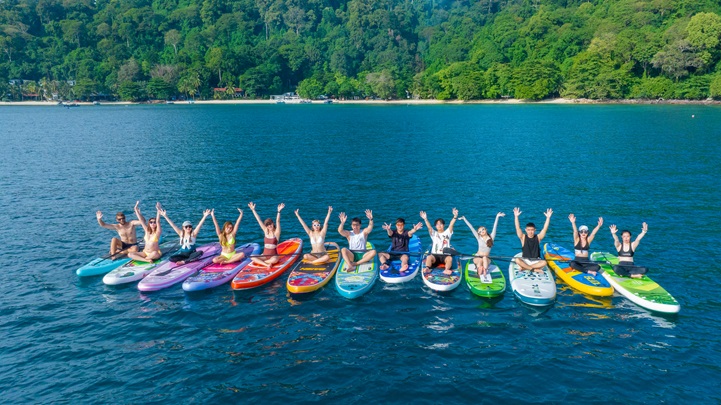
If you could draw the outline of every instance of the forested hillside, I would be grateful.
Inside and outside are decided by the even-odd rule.
[[[116,98],[125,100],[162,99],[178,97],[223,98],[262,98],[296,89],[301,96],[405,98],[409,97],[464,100],[509,97],[535,100],[554,97],[605,99],[637,98],[698,99],[721,96],[721,7],[716,0],[481,0],[473,1],[413,0],[0,0],[0,93],[4,99],[50,98],[53,93],[64,99]]]

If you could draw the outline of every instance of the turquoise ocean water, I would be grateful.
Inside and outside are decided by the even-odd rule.
[[[721,156],[721,108],[705,106],[588,106],[532,105],[415,106],[288,105],[229,106],[167,105],[157,106],[54,108],[0,107],[0,223],[3,229],[0,280],[0,388],[3,403],[52,402],[162,403],[203,401],[342,402],[502,402],[720,402],[717,383],[721,378],[719,227]],[[557,303],[543,312],[521,305],[509,290],[502,299],[486,300],[472,296],[465,286],[443,295],[427,290],[419,278],[402,285],[376,284],[369,294],[352,301],[339,296],[332,284],[306,298],[289,297],[284,278],[255,290],[234,293],[228,285],[190,296],[177,286],[155,293],[140,293],[134,285],[118,288],[105,287],[100,277],[78,279],[74,270],[105,251],[112,233],[97,226],[94,213],[101,209],[109,220],[121,209],[130,217],[136,199],[147,216],[157,200],[163,203],[174,222],[198,221],[204,208],[214,208],[220,221],[235,219],[237,206],[246,210],[237,240],[260,241],[262,236],[246,205],[254,200],[262,217],[270,216],[279,202],[287,204],[281,220],[284,237],[306,237],[292,212],[298,207],[305,220],[324,217],[328,204],[334,207],[328,239],[344,243],[336,232],[339,212],[362,217],[364,208],[372,209],[378,224],[369,240],[384,248],[389,241],[379,226],[402,215],[409,224],[420,220],[419,211],[449,220],[454,206],[475,225],[491,226],[495,212],[504,211],[492,254],[508,256],[519,251],[511,209],[522,207],[521,221],[542,224],[546,207],[554,210],[547,240],[571,246],[570,212],[592,228],[601,215],[606,221],[593,246],[597,251],[613,249],[608,224],[637,233],[645,220],[650,229],[637,250],[636,261],[651,268],[651,276],[678,299],[683,309],[676,317],[653,314],[618,296],[602,299],[584,296],[560,283]],[[476,244],[465,224],[459,222],[451,243],[460,251],[474,252]],[[210,221],[200,234],[203,243],[216,240]],[[425,227],[419,233],[425,245],[430,242]],[[508,262],[497,262],[507,275]]]

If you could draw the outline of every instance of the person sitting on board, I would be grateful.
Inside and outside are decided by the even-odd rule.
[[[422,228],[422,223],[418,222],[411,230],[404,230],[405,222],[404,218],[398,218],[395,223],[396,229],[391,231],[391,224],[384,223],[382,229],[386,230],[388,235],[392,242],[390,252],[381,252],[378,254],[381,270],[386,270],[390,267],[388,261],[401,260],[400,274],[408,270],[409,253],[409,242],[413,234],[417,231]]]
[[[501,212],[497,212],[492,230],[489,236],[486,227],[480,226],[477,231],[476,231],[471,223],[464,216],[460,217],[466,224],[472,232],[478,243],[478,250],[473,259],[473,263],[475,264],[479,278],[487,274],[490,263],[489,255],[495,239],[498,222],[500,217],[504,217],[505,213]]]
[[[193,229],[192,221],[183,221],[182,228],[178,228],[167,215],[167,211],[158,203],[159,209],[161,215],[175,231],[178,235],[180,239],[180,249],[169,258],[169,261],[182,265],[199,257],[203,253],[196,251],[196,240],[199,232],[206,219],[211,214],[209,209],[204,210],[203,215],[197,226]]]
[[[235,248],[236,242],[235,238],[241,221],[243,216],[243,211],[239,208],[237,208],[239,215],[234,226],[231,221],[226,221],[223,225],[222,230],[218,225],[218,223],[214,214],[214,209],[211,209],[210,212],[221,247],[221,253],[212,259],[213,263],[217,263],[220,264],[237,262],[245,258],[245,254],[242,252],[236,252]]]
[[[545,236],[549,226],[552,213],[550,208],[546,210],[544,214],[546,218],[544,226],[540,233],[536,234],[536,227],[534,223],[530,222],[525,226],[525,236],[520,228],[519,217],[522,212],[518,206],[514,210],[516,232],[522,246],[522,257],[515,258],[515,262],[522,270],[532,270],[538,272],[543,272],[542,268],[548,263],[540,257],[540,243]]]
[[[116,215],[117,224],[109,224],[102,221],[103,215],[101,211],[96,211],[96,217],[99,225],[104,228],[117,231],[119,238],[115,237],[111,239],[109,256],[111,260],[115,260],[125,255],[129,252],[136,252],[138,249],[138,244],[136,231],[136,227],[142,225],[137,219],[126,223],[126,218],[124,212],[118,212]],[[136,207],[139,203],[138,200]]]
[[[355,270],[356,266],[366,263],[373,259],[376,254],[376,250],[372,249],[368,250],[366,244],[367,238],[373,228],[373,216],[371,210],[365,209],[366,216],[369,220],[369,224],[365,229],[361,231],[361,219],[355,216],[351,222],[351,231],[347,231],[343,229],[348,216],[343,212],[339,213],[340,223],[338,230],[339,234],[348,240],[349,248],[341,248],[341,254],[347,265],[346,271],[351,272]]]
[[[445,221],[439,218],[434,221],[435,229],[431,226],[425,211],[420,211],[420,216],[425,222],[432,240],[432,245],[431,254],[426,257],[425,267],[423,271],[424,275],[430,273],[432,268],[436,267],[442,263],[445,263],[444,275],[452,275],[453,256],[443,252],[447,249],[452,250],[450,243],[451,238],[453,234],[453,228],[458,216],[458,209],[452,208],[453,217],[449,224],[448,229],[445,229]]]
[[[620,276],[636,278],[641,278],[648,272],[646,267],[635,266],[633,257],[640,240],[646,235],[648,228],[647,223],[642,222],[642,231],[632,243],[631,241],[632,233],[627,230],[622,230],[622,242],[619,242],[617,235],[617,229],[616,225],[611,225],[610,228],[618,254],[619,264],[613,267],[615,273]]]
[[[317,219],[312,220],[311,228],[308,227],[299,214],[299,208],[294,211],[300,223],[310,238],[311,246],[311,252],[304,254],[303,260],[312,264],[323,264],[330,260],[330,257],[327,252],[325,246],[325,239],[329,221],[333,207],[329,205],[326,217],[321,229],[320,221]]]
[[[133,260],[151,263],[163,256],[159,248],[160,237],[162,233],[162,230],[160,224],[160,217],[159,204],[156,204],[156,217],[148,219],[147,224],[138,207],[139,200],[135,207],[135,213],[139,221],[145,232],[144,239],[145,244],[142,252],[130,252],[127,256]]]
[[[589,227],[585,225],[580,226],[577,230],[575,221],[576,217],[572,212],[568,217],[572,225],[575,254],[575,260],[572,260],[569,264],[570,267],[581,272],[590,274],[595,276],[600,269],[599,265],[589,261],[589,252],[590,244],[594,239],[596,234],[603,224],[603,218],[599,217],[597,226],[596,226],[589,236]]]
[[[255,209],[256,205],[251,201],[248,205],[255,217],[264,234],[264,249],[262,253],[262,257],[251,257],[251,260],[255,263],[270,268],[274,264],[278,262],[280,258],[278,257],[277,247],[281,233],[280,221],[281,211],[286,206],[282,203],[277,206],[277,214],[275,224],[271,218],[268,218],[263,222]]]

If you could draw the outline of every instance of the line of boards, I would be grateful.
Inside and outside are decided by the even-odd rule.
[[[146,292],[161,290],[182,282],[182,288],[189,292],[213,288],[229,282],[235,291],[256,288],[273,281],[292,268],[286,284],[289,293],[302,294],[317,291],[334,279],[336,289],[341,296],[351,299],[359,297],[370,290],[378,278],[387,283],[402,283],[410,281],[420,273],[424,284],[434,291],[445,292],[455,290],[465,278],[469,290],[478,297],[491,298],[502,296],[506,290],[506,277],[493,260],[486,275],[479,277],[475,263],[469,259],[462,265],[460,258],[456,256],[450,269],[446,270],[443,264],[425,272],[420,271],[425,258],[420,239],[414,234],[409,243],[409,259],[405,269],[397,256],[388,262],[388,268],[381,270],[376,258],[349,271],[336,242],[326,242],[325,246],[330,258],[326,263],[316,264],[301,259],[303,243],[299,238],[288,239],[278,244],[279,261],[269,267],[252,262],[250,257],[260,255],[261,246],[256,243],[249,243],[238,247],[245,255],[244,260],[229,264],[213,264],[212,259],[222,251],[218,242],[199,247],[195,260],[182,264],[170,262],[167,257],[177,248],[177,244],[161,243],[162,258],[152,263],[146,263],[124,259],[112,260],[97,258],[76,271],[79,276],[104,275],[103,282],[109,285],[119,285],[138,281],[138,290]],[[618,258],[610,253],[594,252],[590,258],[599,264],[602,270],[594,276],[571,268],[569,262],[574,259],[574,253],[554,243],[544,243],[543,254],[549,265],[536,272],[523,270],[512,260],[508,269],[508,283],[515,296],[523,303],[539,307],[552,305],[556,299],[556,276],[575,290],[593,296],[612,296],[615,291],[641,307],[661,313],[678,313],[681,305],[669,293],[647,276],[639,279],[622,277],[614,273],[612,266],[618,263]],[[366,248],[373,249],[374,245],[368,242]]]

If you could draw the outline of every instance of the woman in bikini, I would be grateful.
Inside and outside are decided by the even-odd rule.
[[[490,263],[489,255],[495,239],[498,222],[500,217],[504,217],[506,213],[500,212],[496,215],[492,231],[489,236],[486,228],[482,226],[476,231],[470,222],[464,216],[460,217],[466,224],[472,232],[478,243],[478,250],[473,259],[479,277],[487,274]]]
[[[304,255],[303,260],[312,264],[322,264],[327,262],[330,258],[325,248],[325,240],[328,224],[333,207],[329,205],[327,215],[323,224],[322,228],[319,220],[316,219],[312,221],[312,229],[308,227],[299,214],[299,210],[295,209],[295,213],[300,223],[308,235],[310,239],[312,249],[311,252]]]
[[[214,215],[214,209],[210,210],[210,214],[213,221],[222,250],[220,255],[213,258],[213,263],[233,263],[242,260],[246,255],[242,252],[236,253],[235,248],[236,242],[235,238],[244,212],[238,207],[239,215],[234,226],[229,220],[225,222],[222,229],[218,226],[218,223]]]
[[[261,221],[260,217],[255,209],[256,205],[251,201],[248,205],[255,217],[264,234],[264,248],[261,258],[257,257],[251,258],[254,263],[270,268],[271,266],[279,261],[277,246],[281,233],[280,222],[279,224],[281,212],[285,205],[282,203],[277,206],[277,215],[275,223],[269,217],[265,221]]]
[[[196,240],[199,232],[206,219],[210,214],[211,210],[207,209],[203,212],[203,216],[194,230],[191,221],[183,221],[182,228],[178,228],[167,215],[166,210],[158,203],[158,207],[160,214],[176,232],[180,239],[180,249],[169,258],[170,261],[181,265],[193,260],[201,255],[201,251],[196,251]]]
[[[619,263],[614,268],[614,272],[620,276],[636,278],[642,278],[647,271],[647,268],[643,267],[635,266],[633,257],[636,249],[640,241],[645,235],[648,229],[647,223],[643,222],[642,227],[642,231],[632,243],[631,240],[631,232],[627,230],[622,231],[622,241],[619,240],[616,234],[617,230],[616,224],[609,227],[614,240],[614,244],[618,252]]]
[[[143,251],[139,252],[129,252],[127,256],[133,260],[150,263],[160,258],[162,255],[159,248],[159,239],[162,231],[159,220],[161,215],[159,208],[157,211],[155,218],[151,218],[146,222],[139,209],[138,203],[134,206],[135,213],[145,233],[144,237],[145,245]],[[159,203],[155,205],[157,210],[159,204]]]
[[[577,230],[575,223],[576,219],[575,215],[571,213],[568,218],[572,225],[573,233],[575,255],[575,259],[570,262],[569,266],[574,269],[582,272],[590,274],[595,276],[600,269],[599,265],[590,261],[589,258],[589,252],[590,244],[594,239],[596,234],[602,225],[603,223],[603,218],[599,217],[597,225],[589,235],[589,227],[585,225],[580,226]]]

